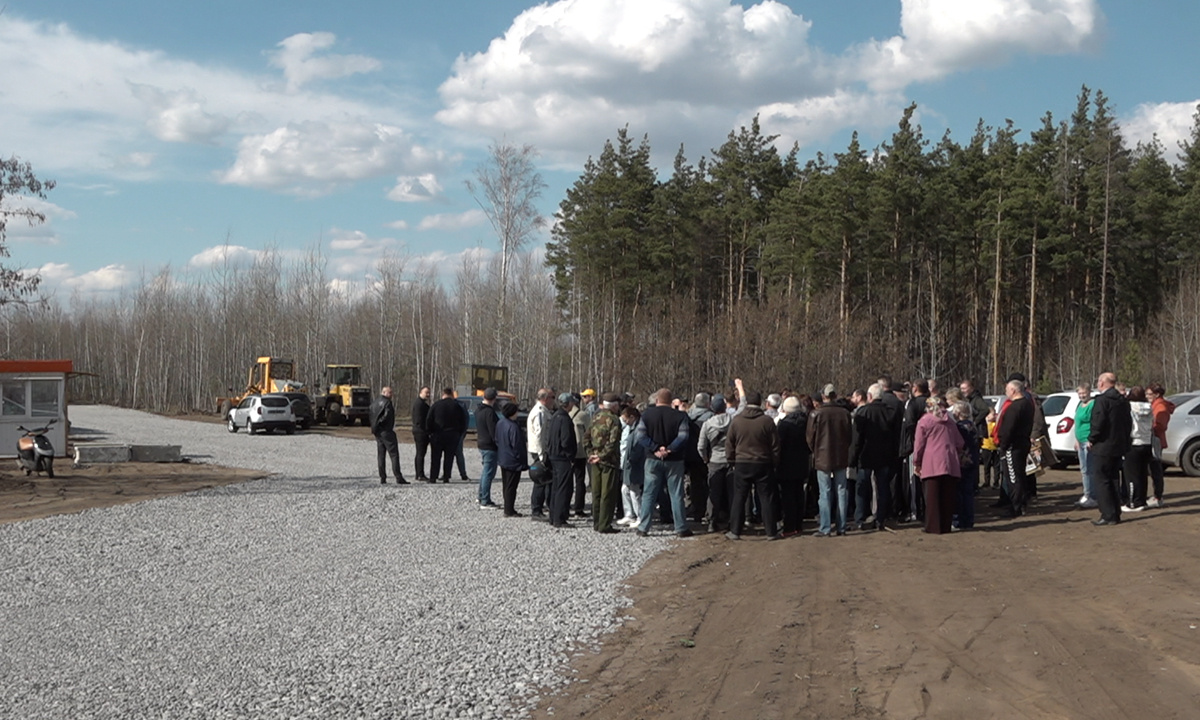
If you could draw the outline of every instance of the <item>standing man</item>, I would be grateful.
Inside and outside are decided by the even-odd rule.
[[[464,414],[451,388],[444,388],[441,399],[430,408],[426,425],[433,450],[432,457],[430,482],[435,482],[438,478],[436,472],[441,468],[441,479],[443,483],[449,483],[451,470],[455,457],[460,437],[465,433],[466,427]]]
[[[586,508],[586,496],[588,492],[588,462],[586,448],[587,435],[590,427],[591,415],[584,411],[580,405],[581,399],[579,395],[571,395],[572,401],[568,413],[572,421],[576,439],[577,453],[572,465],[572,470],[575,486],[575,499],[573,509],[575,518],[583,518],[587,516]]]
[[[1123,459],[1131,444],[1132,418],[1129,402],[1116,388],[1117,380],[1115,373],[1105,372],[1098,377],[1096,388],[1100,393],[1093,401],[1088,447],[1089,452],[1092,456],[1093,486],[1101,514],[1100,518],[1092,522],[1097,526],[1117,525],[1121,520],[1120,493],[1120,478]]]
[[[588,463],[592,466],[592,508],[595,531],[602,533],[614,533],[619,532],[612,524],[621,482],[620,463],[620,444],[622,432],[622,424],[616,413],[620,405],[618,396],[607,392],[602,398],[602,403],[591,423],[587,438]]]
[[[427,481],[428,477],[425,472],[425,459],[430,444],[429,437],[426,427],[430,407],[431,389],[426,386],[420,389],[419,394],[411,407],[412,421],[412,430],[415,446],[415,459],[416,481]],[[436,471],[431,471],[430,475],[436,476]]]
[[[390,456],[394,475],[398,484],[408,484],[404,478],[400,467],[397,436],[394,429],[395,419],[395,410],[391,400],[392,394],[392,387],[383,387],[378,398],[373,404],[370,413],[370,427],[377,444],[377,464],[381,484],[386,484],[386,456]]]
[[[550,524],[556,528],[570,528],[569,515],[574,461],[578,450],[574,425],[568,409],[574,407],[574,399],[572,394],[563,392],[558,398],[558,407],[551,415],[547,432],[546,449],[553,476],[550,492]]]
[[[693,533],[687,528],[683,494],[684,459],[689,435],[688,417],[682,412],[671,407],[673,393],[667,388],[662,388],[655,394],[655,406],[646,409],[639,422],[635,439],[646,449],[645,476],[641,510],[637,532],[638,536],[647,536],[655,506],[664,483],[668,492],[675,532],[680,537],[690,537]]]
[[[543,431],[549,421],[554,409],[554,400],[553,391],[548,388],[540,388],[536,396],[536,402],[527,419],[526,432],[530,466],[540,464],[548,470],[546,448],[542,442]],[[531,494],[531,515],[536,518],[543,517],[550,484],[534,482]]]
[[[929,382],[921,378],[911,383],[912,393],[904,408],[901,430],[901,455],[905,458],[902,489],[907,492],[908,512],[904,520],[909,521],[924,521],[924,497],[920,480],[912,466],[912,455],[914,448],[917,424],[926,411],[926,399],[930,394]]]
[[[726,439],[726,460],[733,467],[734,487],[729,530],[725,536],[732,540],[740,540],[747,500],[752,488],[757,490],[765,529],[769,540],[782,539],[777,530],[778,504],[774,474],[780,460],[779,436],[773,419],[764,413],[761,407],[761,392],[751,391],[743,395],[745,402],[744,409],[731,420]]]
[[[1005,387],[1005,394],[1008,401],[1002,410],[998,425],[998,450],[1002,472],[1007,482],[1006,492],[1011,505],[1011,513],[1014,518],[1024,514],[1027,497],[1026,463],[1031,446],[1031,435],[1034,424],[1034,413],[1033,402],[1024,393],[1024,383],[1019,380],[1010,380]]]
[[[497,462],[501,470],[504,513],[505,517],[518,517],[522,516],[515,508],[515,501],[521,473],[529,467],[525,461],[527,445],[523,427],[513,420],[518,410],[516,403],[507,403],[501,409],[501,416],[496,425]]]
[[[693,404],[686,412],[689,422],[689,439],[688,448],[685,458],[685,509],[694,522],[703,522],[708,508],[708,467],[698,450],[702,426],[714,415],[711,406],[711,397],[708,393],[702,392],[695,395]]]
[[[726,399],[718,393],[711,398],[712,417],[705,421],[701,427],[697,449],[700,456],[707,464],[708,475],[707,479],[711,508],[708,527],[709,533],[729,529],[729,519],[731,507],[730,471],[725,455],[726,436],[732,416],[726,412]]]
[[[599,410],[596,401],[597,394],[595,390],[591,388],[586,388],[581,394],[582,411],[586,413],[590,418],[594,418]]]
[[[958,384],[964,400],[969,404],[972,414],[971,421],[975,427],[978,438],[984,438],[987,434],[987,416],[993,409],[976,387],[973,379],[964,379]]]
[[[817,472],[819,488],[819,527],[815,536],[827,537],[833,532],[840,536],[844,534],[847,521],[847,474],[850,463],[850,450],[852,431],[851,413],[843,405],[836,403],[836,392],[831,383],[824,388],[822,405],[810,413],[807,430],[807,442],[812,451],[813,464]],[[838,518],[836,524],[831,526],[830,493],[836,491]]]
[[[898,452],[897,442],[892,423],[892,412],[883,399],[885,390],[877,383],[869,387],[867,393],[868,403],[859,409],[853,416],[854,429],[850,463],[858,469],[855,529],[863,529],[868,515],[873,515],[875,529],[883,530],[892,510],[891,489],[891,475]],[[874,494],[875,507],[872,511],[872,490]]]
[[[494,406],[498,391],[493,387],[488,387],[484,392],[482,404],[476,411],[476,440],[482,463],[482,471],[479,483],[478,500],[481,508],[497,508],[491,497],[491,487],[497,468],[497,457],[496,428],[499,418]]]

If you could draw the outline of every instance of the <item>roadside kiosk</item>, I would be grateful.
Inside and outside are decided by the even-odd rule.
[[[24,434],[17,427],[33,428],[45,426],[51,419],[56,421],[47,434],[54,448],[56,457],[65,457],[67,453],[67,434],[68,430],[66,380],[74,370],[72,360],[0,360],[0,396],[2,403],[0,414],[0,458],[16,458],[17,439]]]

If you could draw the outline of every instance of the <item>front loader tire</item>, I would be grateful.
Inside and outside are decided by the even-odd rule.
[[[341,425],[343,417],[342,416],[342,406],[338,403],[334,402],[328,404],[326,411],[327,421],[328,426],[333,427]]]

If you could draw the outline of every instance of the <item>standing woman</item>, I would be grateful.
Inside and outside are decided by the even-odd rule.
[[[616,525],[634,527],[639,523],[638,513],[641,506],[641,497],[644,481],[645,452],[641,445],[634,441],[634,433],[641,416],[636,407],[628,404],[621,413],[622,431],[620,449],[622,476],[621,503],[624,509],[624,517],[616,521]]]
[[[1132,424],[1130,440],[1131,444],[1124,458],[1124,471],[1125,481],[1129,487],[1129,505],[1122,510],[1133,512],[1144,510],[1147,506],[1148,477],[1152,458],[1153,417],[1151,403],[1147,402],[1145,391],[1141,386],[1135,386],[1129,389],[1127,398],[1129,402]]]
[[[809,474],[811,454],[806,438],[808,414],[800,399],[793,396],[784,400],[781,410],[783,414],[777,423],[780,445],[780,461],[777,473],[781,499],[782,521],[782,533],[784,537],[800,534],[805,510],[805,485]]]
[[[513,420],[519,410],[515,402],[508,402],[503,405],[500,412],[501,417],[496,426],[495,441],[497,448],[497,463],[500,469],[502,481],[503,510],[506,517],[520,517],[521,513],[515,511],[515,502],[517,490],[522,472],[529,468],[525,460],[527,444],[523,424]]]
[[[959,455],[964,445],[963,438],[955,423],[939,400],[931,397],[926,400],[926,412],[916,423],[912,460],[914,472],[921,480],[925,502],[925,533],[942,534],[951,532],[961,474]]]

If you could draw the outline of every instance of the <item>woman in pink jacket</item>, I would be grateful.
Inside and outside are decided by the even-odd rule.
[[[924,531],[928,533],[943,534],[951,532],[952,519],[955,511],[961,472],[959,457],[963,446],[962,435],[939,398],[931,397],[926,401],[926,413],[917,423],[912,460],[914,472],[921,478],[926,506]]]

